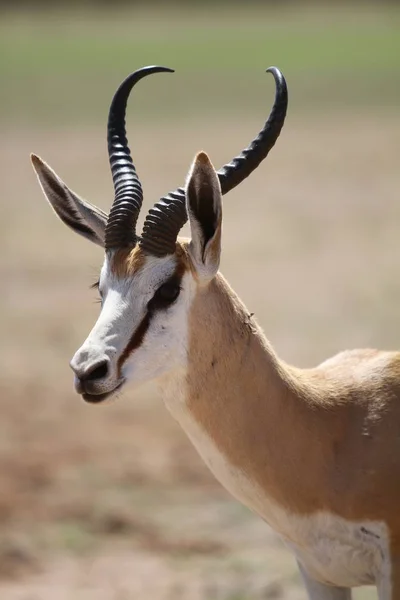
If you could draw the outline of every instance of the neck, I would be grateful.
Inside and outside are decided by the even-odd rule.
[[[218,276],[208,287],[199,290],[191,306],[188,331],[188,365],[181,373],[168,376],[170,385],[164,385],[164,395],[166,403],[216,477],[231,493],[282,532],[288,533],[286,517],[282,519],[282,513],[306,516],[319,511],[328,511],[353,520],[363,515],[368,519],[382,519],[384,514],[391,514],[397,520],[396,493],[387,494],[388,502],[382,505],[380,492],[387,484],[386,453],[381,449],[397,443],[391,424],[396,419],[384,418],[382,411],[396,411],[397,387],[394,392],[389,377],[398,360],[397,356],[368,350],[334,357],[314,369],[301,370],[288,366],[278,358],[252,317],[222,277]],[[370,478],[364,479],[365,468],[359,470],[359,483],[354,464],[368,464]],[[371,372],[371,378],[365,382],[367,367]]]
[[[187,382],[189,407],[200,417],[202,410],[223,411],[226,419],[227,411],[240,406],[245,410],[262,402],[261,411],[265,407],[267,401],[270,410],[277,397],[296,387],[296,381],[291,369],[279,359],[253,317],[220,274],[208,287],[199,291],[192,306],[189,321],[189,360]],[[239,423],[241,430],[244,423]]]
[[[276,500],[282,504],[290,493],[285,481],[288,471],[282,468],[282,461],[288,461],[293,465],[293,457],[303,459],[293,447],[293,434],[294,428],[302,427],[301,420],[303,389],[298,372],[279,360],[253,318],[220,274],[205,288],[198,291],[191,308],[189,320],[188,370],[180,377],[170,376],[170,385],[164,386],[164,395],[167,406],[189,436],[200,453],[219,479],[223,479],[216,470],[215,452],[224,457],[230,467],[235,468]],[[210,443],[215,450],[210,454]],[[292,443],[287,443],[287,435]]]

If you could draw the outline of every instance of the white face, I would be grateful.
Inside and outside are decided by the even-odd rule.
[[[206,286],[216,274],[219,268],[222,218],[222,198],[218,175],[205,153],[199,153],[195,158],[188,176],[186,190],[186,205],[191,231],[191,243],[177,244],[176,253],[161,258],[145,254],[139,243],[130,255],[106,253],[106,258],[100,275],[99,290],[102,300],[101,314],[88,337],[71,361],[71,366],[75,373],[75,389],[88,402],[100,402],[118,390],[128,381],[138,383],[159,378],[164,374],[186,368],[188,351],[189,310],[199,285]],[[79,198],[39,157],[33,156],[32,162],[46,197],[61,220],[78,233],[104,249],[108,217],[104,212]]]
[[[162,258],[146,257],[144,263],[132,275],[121,278],[113,272],[108,257],[104,262],[99,281],[99,290],[102,301],[101,314],[88,337],[71,361],[71,366],[75,373],[75,388],[88,402],[100,402],[118,390],[128,381],[135,384],[157,378],[169,371],[185,367],[187,358],[188,315],[196,284],[189,270],[178,276],[178,258],[173,255]]]

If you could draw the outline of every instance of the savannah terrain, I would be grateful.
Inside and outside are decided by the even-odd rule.
[[[45,158],[75,191],[107,210],[113,197],[106,150],[105,127],[109,102],[119,82],[136,67],[156,63],[176,68],[175,75],[160,74],[140,83],[130,99],[127,124],[131,149],[145,189],[145,209],[161,195],[181,184],[196,150],[205,149],[217,167],[231,159],[260,128],[273,103],[273,77],[262,72],[272,63],[280,67],[288,80],[290,100],[288,121],[274,151],[253,176],[225,198],[222,271],[262,325],[279,354],[296,365],[310,366],[343,349],[368,346],[392,349],[400,348],[400,186],[399,163],[400,123],[400,13],[394,8],[342,4],[336,10],[292,4],[284,12],[246,5],[246,10],[166,8],[96,10],[3,12],[0,17],[0,331],[0,598],[8,600],[248,600],[305,598],[294,560],[268,526],[230,497],[209,473],[149,385],[133,393],[127,389],[115,402],[99,406],[86,405],[74,394],[68,362],[91,328],[99,311],[94,290],[90,290],[102,261],[102,252],[59,223],[42,196],[29,163],[31,150]],[[367,587],[356,592],[357,599],[373,597]]]

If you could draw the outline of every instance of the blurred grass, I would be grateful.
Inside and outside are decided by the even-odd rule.
[[[178,70],[177,74],[149,80],[135,91],[135,107],[142,118],[169,118],[177,114],[191,116],[197,110],[218,116],[222,111],[234,114],[241,110],[250,112],[268,104],[267,93],[272,94],[272,81],[268,81],[269,90],[262,72],[273,63],[279,66],[288,79],[293,110],[357,107],[361,109],[377,106],[386,110],[400,104],[400,79],[397,75],[400,65],[400,9],[382,4],[379,9],[360,4],[326,8],[315,6],[290,7],[280,12],[250,4],[245,11],[236,7],[226,10],[205,8],[167,9],[117,9],[112,12],[70,10],[3,12],[0,16],[0,75],[3,82],[0,93],[0,124],[25,125],[33,122],[65,125],[96,120],[106,114],[111,96],[121,79],[134,69],[147,64],[164,64]]]

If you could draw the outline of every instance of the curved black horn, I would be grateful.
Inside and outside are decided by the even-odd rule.
[[[279,136],[285,120],[288,102],[288,94],[285,78],[278,68],[272,67],[266,70],[274,75],[276,91],[274,104],[268,119],[259,134],[241,154],[236,157],[217,172],[221,186],[222,194],[226,194],[238,185],[253,172],[266,157],[274,145]],[[180,230],[187,220],[185,196],[185,190],[181,187],[161,198],[149,212],[145,220],[142,237],[139,243],[144,250],[156,256],[163,256],[174,252],[177,237]]]
[[[115,198],[108,219],[105,236],[105,250],[135,245],[136,241],[136,235],[135,228],[143,198],[142,187],[133,164],[126,136],[125,123],[126,106],[129,95],[134,85],[141,79],[151,74],[159,72],[173,72],[173,70],[165,67],[155,66],[149,66],[138,70],[128,76],[119,87],[113,98],[109,113],[107,129],[108,151],[115,193]]]

